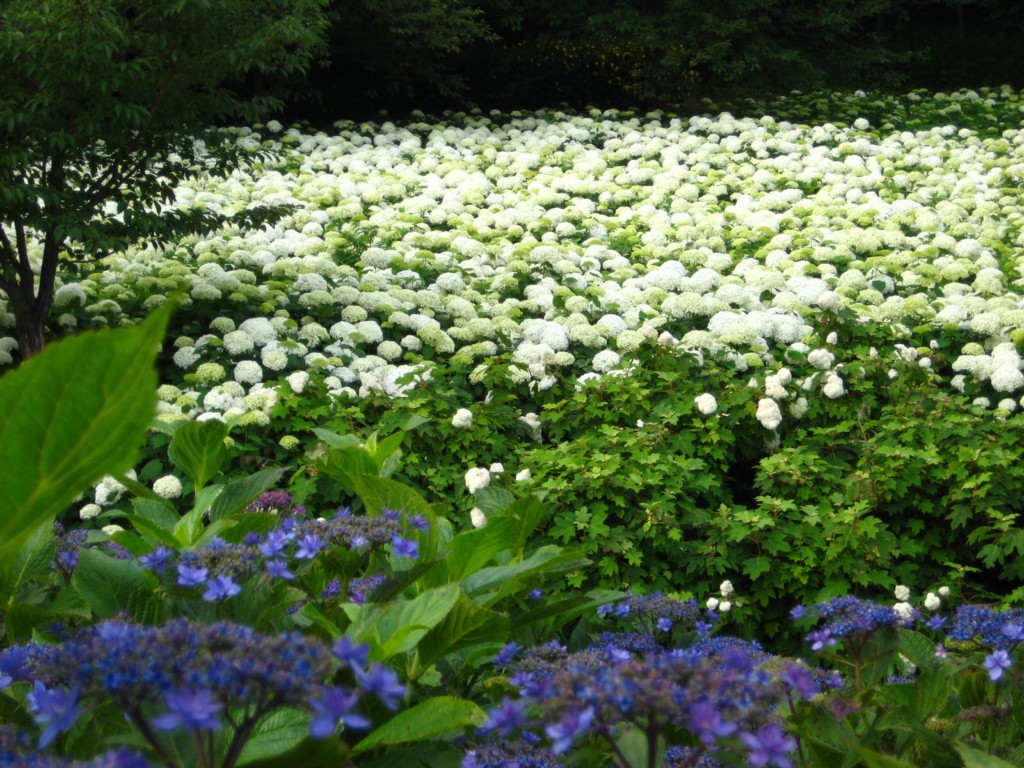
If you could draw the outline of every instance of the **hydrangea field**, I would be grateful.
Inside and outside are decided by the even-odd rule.
[[[421,115],[400,123],[339,123],[324,133],[273,123],[232,130],[252,161],[231,175],[179,187],[175,206],[233,213],[259,205],[287,205],[290,213],[263,230],[227,230],[64,267],[55,296],[53,347],[95,362],[118,333],[144,350],[168,323],[154,381],[133,372],[124,385],[156,400],[136,406],[148,428],[131,471],[110,456],[103,481],[74,488],[50,525],[28,533],[0,575],[5,634],[0,670],[0,765],[220,766],[335,765],[456,767],[918,766],[988,768],[1024,764],[1020,644],[1024,639],[1024,534],[1018,490],[1024,480],[1024,96],[1006,87],[941,94],[794,93],[770,104],[707,105],[703,116],[607,111]],[[0,301],[0,365],[18,361],[12,314]],[[130,410],[104,382],[97,415],[119,424]],[[50,352],[3,377],[9,384]]]

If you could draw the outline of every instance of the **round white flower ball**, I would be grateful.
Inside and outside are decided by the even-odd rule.
[[[924,601],[924,605],[927,610],[934,611],[940,607],[941,603],[940,598],[934,593],[929,592]]]
[[[170,499],[179,498],[182,494],[182,485],[180,480],[174,475],[166,475],[154,481],[153,486],[154,493],[164,499]]]
[[[79,517],[83,520],[93,519],[102,513],[102,508],[98,505],[90,502],[82,507],[79,513]]]
[[[296,371],[286,377],[286,380],[289,386],[295,394],[301,394],[309,382],[310,378],[308,373],[304,371]]]
[[[721,583],[720,588],[720,593],[722,596],[727,598],[735,592],[734,588],[730,580],[726,580]]]
[[[236,364],[234,371],[234,380],[239,383],[244,384],[255,384],[261,382],[263,378],[263,370],[257,362],[250,360],[243,360]]]
[[[756,413],[756,418],[766,429],[774,430],[782,423],[782,414],[777,402],[773,399],[769,398],[763,398],[759,400]]]
[[[458,429],[467,429],[472,425],[473,419],[473,414],[469,409],[463,408],[459,408],[451,419],[452,426]]]
[[[709,393],[704,393],[694,398],[699,411],[702,415],[709,416],[715,413],[717,409],[717,401],[715,397]]]
[[[904,585],[897,585],[894,590],[894,595],[897,600],[901,602],[905,602],[909,600],[910,596],[910,589]]]
[[[516,474],[515,479],[518,482],[524,482],[530,480],[532,476],[531,470],[527,468],[520,471]]]
[[[470,493],[474,493],[479,490],[488,486],[491,479],[491,473],[485,468],[476,467],[469,470],[465,476],[465,483]]]
[[[481,509],[474,507],[470,512],[470,519],[474,528],[482,528],[487,522],[487,518],[485,514]]]

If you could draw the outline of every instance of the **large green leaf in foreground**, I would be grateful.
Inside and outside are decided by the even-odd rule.
[[[155,411],[157,378],[154,363],[172,308],[165,304],[142,325],[124,329],[87,332],[50,345],[45,351],[0,378],[0,509],[0,556],[16,549],[35,526],[53,517],[104,475],[124,472],[132,467]]]

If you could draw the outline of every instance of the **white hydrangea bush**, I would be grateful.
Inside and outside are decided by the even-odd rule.
[[[67,327],[121,322],[126,306],[152,307],[183,288],[187,308],[213,320],[173,345],[176,397],[161,397],[160,418],[244,418],[259,424],[270,413],[255,393],[269,388],[300,395],[313,374],[337,397],[400,397],[408,394],[410,377],[428,378],[439,360],[474,364],[507,352],[509,379],[538,395],[562,381],[628,374],[629,363],[645,345],[660,345],[697,357],[726,354],[739,375],[766,366],[760,422],[770,424],[807,409],[796,396],[806,400],[843,398],[852,386],[843,334],[816,335],[814,329],[844,313],[893,328],[911,351],[912,327],[973,339],[966,347],[940,350],[949,365],[936,371],[934,348],[908,355],[881,349],[895,373],[908,362],[930,372],[936,385],[975,394],[1001,406],[1024,395],[1023,237],[1019,196],[1007,194],[1024,180],[1024,131],[1017,124],[992,137],[950,125],[909,132],[873,120],[809,125],[722,113],[683,118],[654,113],[638,118],[594,110],[586,114],[455,115],[448,123],[337,123],[334,132],[311,135],[278,126],[249,131],[239,140],[263,142],[281,152],[275,164],[242,168],[226,178],[199,178],[178,189],[176,206],[230,212],[258,204],[288,204],[294,210],[271,227],[185,238],[164,250],[141,246],[108,258],[100,268],[59,284],[54,300]],[[972,102],[1008,114],[1024,106],[1020,93],[986,88]],[[935,114],[969,98],[964,93],[913,97],[918,106],[932,97]],[[7,364],[16,345],[10,336],[0,338],[0,365]],[[801,378],[783,381],[778,368],[783,361]],[[842,104],[862,96],[834,95]],[[700,413],[715,413],[705,397]]]

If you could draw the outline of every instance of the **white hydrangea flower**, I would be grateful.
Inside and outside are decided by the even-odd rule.
[[[706,602],[706,608],[711,611],[715,611],[719,608],[720,602],[717,598],[713,597],[709,597]]]
[[[261,382],[263,378],[263,370],[257,362],[250,360],[243,360],[235,365],[233,377],[236,382],[243,384],[255,384]]]
[[[924,607],[930,611],[936,611],[941,605],[941,599],[934,593],[928,592],[924,601]]]
[[[826,338],[826,343],[830,345],[836,345],[838,342],[838,336],[837,332],[833,331],[828,334]]]
[[[844,382],[842,378],[833,372],[829,372],[826,377],[822,392],[828,399],[836,399],[843,396],[846,392]]]
[[[718,606],[718,610],[723,613],[726,613],[730,611],[732,607],[732,603],[727,600],[722,600]]]
[[[893,610],[901,620],[908,621],[912,619],[914,614],[913,606],[907,602],[898,602],[893,605]]]
[[[720,588],[720,593],[723,597],[727,598],[732,595],[735,591],[733,586],[730,580],[726,580],[721,583]]]
[[[487,524],[487,516],[480,508],[474,507],[470,512],[470,520],[474,528],[480,528]]]
[[[807,359],[810,364],[816,368],[824,370],[830,369],[834,363],[835,357],[832,353],[825,349],[815,349],[809,353]]]
[[[489,470],[492,475],[495,475],[504,473],[504,469],[503,464],[499,462],[495,462],[490,466]]]
[[[897,601],[904,602],[909,601],[911,593],[909,588],[904,585],[897,585],[894,590],[894,595]]]
[[[302,394],[305,388],[308,384],[310,380],[309,374],[305,371],[297,371],[290,374],[286,377],[286,381],[294,394]]]
[[[702,415],[709,416],[715,413],[718,406],[716,398],[709,393],[704,393],[694,398],[699,411]]]
[[[756,413],[756,418],[766,429],[774,430],[782,423],[782,416],[781,411],[776,400],[769,398],[763,398],[759,400]]]
[[[102,508],[98,505],[94,503],[89,503],[82,507],[79,512],[79,516],[81,520],[89,520],[99,516],[102,512]]]
[[[451,422],[452,426],[458,429],[468,429],[473,424],[473,415],[471,410],[464,408],[459,408],[452,418]]]
[[[621,358],[619,354],[614,351],[606,349],[596,354],[593,360],[592,365],[595,372],[602,373],[606,373],[610,371],[621,362]]]
[[[941,586],[938,590],[938,594],[942,597],[948,597],[950,594],[950,590],[948,586]]]
[[[532,478],[532,473],[530,469],[526,468],[518,472],[515,477],[516,482],[526,482]]]
[[[182,485],[180,480],[174,475],[166,475],[154,481],[153,486],[153,492],[162,498],[167,499],[179,498],[182,494]]]
[[[111,524],[101,528],[101,531],[109,536],[112,536],[117,533],[124,531],[124,529],[122,526],[115,524]]]
[[[490,484],[491,478],[491,474],[487,469],[480,467],[475,467],[467,471],[464,479],[466,486],[470,493],[474,493],[479,490],[485,488]]]

